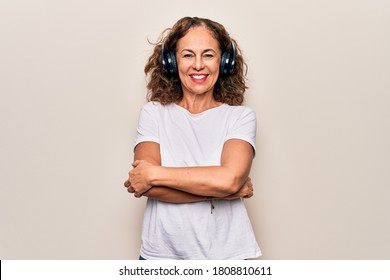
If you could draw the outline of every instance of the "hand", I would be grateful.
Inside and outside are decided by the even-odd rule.
[[[134,196],[138,198],[142,196],[143,193],[149,190],[152,186],[149,179],[151,168],[149,168],[155,166],[144,160],[137,160],[132,164],[134,168],[130,171],[129,172],[129,178],[124,184],[124,185],[128,190],[130,193],[134,193]]]
[[[248,178],[243,185],[239,191],[229,196],[224,198],[224,199],[228,200],[232,200],[240,198],[249,198],[253,196],[253,185],[249,176]]]
[[[124,182],[124,187],[127,188],[128,192],[130,193],[134,193],[135,191],[133,187],[132,187],[129,179]]]

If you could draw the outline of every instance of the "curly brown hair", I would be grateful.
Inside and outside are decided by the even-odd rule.
[[[236,41],[230,37],[223,25],[209,19],[194,17],[184,17],[177,21],[172,27],[163,31],[157,43],[150,43],[155,46],[152,54],[149,58],[144,70],[148,80],[147,86],[148,94],[147,96],[149,101],[157,101],[163,104],[167,104],[179,101],[183,98],[183,93],[180,80],[178,76],[171,76],[164,72],[162,62],[162,47],[164,44],[164,52],[170,50],[176,50],[177,41],[185,36],[189,29],[195,27],[202,26],[211,31],[214,37],[219,43],[221,53],[226,52],[232,52],[232,46],[231,41],[234,42],[236,50],[236,58],[233,72],[229,75],[219,75],[219,76],[214,88],[213,95],[215,100],[224,103],[231,105],[241,105],[244,100],[244,93],[247,88],[246,84],[247,64],[244,62],[241,51]]]

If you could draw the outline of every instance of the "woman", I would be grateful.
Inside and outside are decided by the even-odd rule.
[[[124,186],[137,197],[148,196],[142,231],[141,259],[244,259],[258,257],[261,253],[257,243],[242,199],[253,196],[253,188],[249,176],[251,166],[255,151],[256,117],[254,111],[242,105],[245,88],[245,64],[235,41],[231,39],[223,26],[208,19],[186,17],[179,20],[156,46],[145,67],[145,73],[149,76],[148,89],[150,102],[145,105],[141,111],[135,144],[133,169],[129,173],[129,177]]]

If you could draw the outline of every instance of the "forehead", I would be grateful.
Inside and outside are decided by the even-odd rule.
[[[178,40],[177,45],[177,50],[188,49],[194,50],[195,49],[213,49],[218,52],[219,48],[219,42],[214,37],[212,32],[203,26],[193,27],[193,28],[189,29],[185,36]]]

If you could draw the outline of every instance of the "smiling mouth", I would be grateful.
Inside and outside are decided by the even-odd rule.
[[[194,82],[203,82],[207,79],[208,75],[204,74],[192,74],[194,75],[189,75]]]

